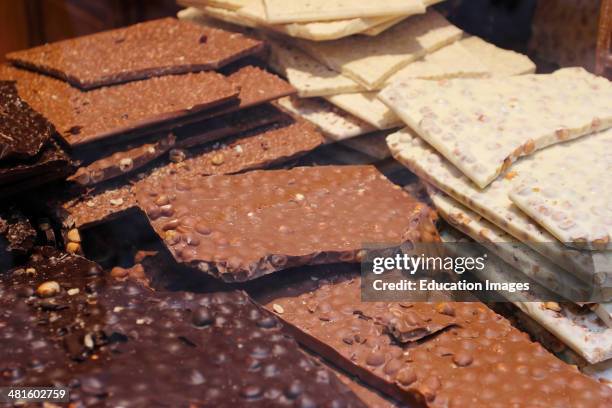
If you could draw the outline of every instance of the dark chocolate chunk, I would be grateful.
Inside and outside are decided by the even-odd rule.
[[[577,369],[562,362],[517,330],[506,320],[481,303],[361,303],[361,281],[359,269],[345,264],[307,269],[277,276],[274,285],[264,277],[251,294],[287,323],[288,327],[300,342],[376,389],[402,402],[424,407],[496,407],[521,406],[608,407],[612,402],[612,391],[609,387],[579,373]],[[424,320],[441,318],[454,324],[407,347],[401,345],[391,324],[395,318],[419,320],[405,317],[415,309]]]
[[[240,34],[225,31],[171,18],[166,18],[142,23],[127,27],[62,41],[8,54],[7,59],[15,64],[43,72],[55,76],[83,89],[89,89],[102,86],[166,75],[217,69],[233,61],[262,50],[263,43]]]
[[[92,273],[98,266],[82,258],[59,253],[46,248],[37,253],[26,267],[0,275],[0,307],[3,311],[0,354],[0,386],[37,386],[53,384],[68,386],[73,406],[217,406],[221,407],[252,406],[329,406],[364,407],[361,401],[329,371],[301,352],[294,340],[282,332],[280,324],[263,328],[257,322],[272,315],[253,303],[244,292],[232,290],[203,294],[184,292],[154,292],[134,282],[117,282],[102,274]],[[34,289],[26,298],[22,295],[24,287]]]
[[[0,161],[11,158],[28,158],[34,156],[39,153],[44,144],[50,139],[55,130],[51,124],[39,113],[34,110],[23,100],[19,96],[14,82],[10,82],[0,81]]]
[[[230,176],[197,177],[191,172],[146,178],[134,186],[138,203],[148,215],[156,232],[163,238],[177,260],[229,281],[242,281],[294,266],[338,262],[357,262],[365,241],[397,245],[409,239],[409,234],[422,234],[418,239],[424,240],[436,232],[425,208],[371,166],[326,166],[294,168],[290,170],[256,171]],[[211,165],[223,165],[224,155],[211,157]],[[419,226],[430,225],[422,231],[414,231],[415,217]],[[262,143],[260,148],[265,151],[276,147]]]

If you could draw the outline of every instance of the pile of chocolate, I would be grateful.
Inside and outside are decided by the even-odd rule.
[[[295,93],[290,84],[268,72],[259,58],[267,51],[264,43],[246,35],[173,19],[164,19],[8,54],[10,65],[0,66],[0,196],[0,387],[63,386],[70,390],[70,407],[206,407],[267,406],[328,407],[497,407],[609,407],[612,403],[612,390],[556,358],[482,303],[361,303],[359,263],[366,243],[400,244],[439,241],[435,214],[428,205],[388,179],[398,176],[393,165],[337,165],[317,128],[285,113],[272,101]],[[403,170],[402,185],[413,176]]]

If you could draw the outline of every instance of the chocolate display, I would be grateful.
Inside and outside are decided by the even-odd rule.
[[[104,276],[100,267],[82,258],[59,253],[43,247],[26,266],[0,275],[0,285],[4,347],[0,347],[0,386],[57,384],[68,386],[73,406],[218,406],[263,406],[280,405],[306,407],[324,406],[345,407],[363,407],[361,401],[329,371],[301,352],[293,339],[284,334],[276,318],[252,302],[244,292],[233,291],[198,294],[184,292],[156,293],[134,282],[117,283]]]
[[[407,241],[415,223],[420,226],[430,222],[428,210],[370,166],[323,166],[319,167],[300,167],[289,170],[255,171],[239,175],[201,178],[177,174],[159,178],[148,178],[134,187],[138,203],[146,212],[155,230],[164,240],[177,260],[228,281],[245,281],[276,271],[300,265],[339,262],[356,262],[364,243],[387,243],[393,246]],[[420,239],[428,238],[424,232]]]
[[[612,403],[612,389],[579,373],[576,368],[562,362],[517,330],[507,321],[480,303],[364,303],[360,301],[360,283],[359,268],[345,265],[335,265],[280,276],[273,287],[262,282],[254,292],[255,298],[285,321],[293,334],[306,346],[381,391],[401,401],[424,407],[495,407],[521,406],[606,407]],[[434,335],[406,343],[391,330],[394,319],[400,318],[410,324],[414,319],[414,326],[437,315],[455,323]]]
[[[18,158],[28,158],[36,155],[55,131],[53,127],[42,115],[35,111],[23,100],[19,96],[15,84],[11,82],[0,81],[0,161],[7,159]]]
[[[242,57],[262,51],[263,43],[245,36],[170,18],[166,18],[138,24],[128,27],[49,44],[23,51],[7,54],[8,60],[20,66],[29,68],[55,76],[76,86],[85,89],[165,75],[186,73],[219,68]]]

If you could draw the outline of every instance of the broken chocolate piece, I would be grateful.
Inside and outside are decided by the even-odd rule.
[[[50,139],[55,130],[51,124],[39,113],[34,110],[23,100],[19,96],[14,82],[10,82],[0,81],[0,161],[5,159],[24,158],[28,158],[34,156],[39,153],[44,144]]]
[[[417,240],[429,240],[430,231],[415,231],[414,225],[422,226],[429,222],[429,211],[371,166],[325,166],[321,167],[302,167],[289,170],[256,171],[230,176],[197,177],[190,173],[147,178],[136,184],[134,188],[139,205],[145,210],[155,230],[164,240],[177,260],[229,281],[242,281],[294,266],[338,262],[357,262],[364,243],[380,243],[395,246],[413,238]],[[212,156],[211,165],[223,165],[224,156]],[[263,150],[275,147],[262,145]]]
[[[245,56],[260,52],[263,48],[263,42],[239,34],[202,26],[173,18],[166,18],[142,23],[127,27],[62,41],[8,54],[7,59],[15,64],[55,76],[83,89],[87,89],[170,74],[178,74],[216,69]]]
[[[27,267],[0,274],[0,307],[3,311],[3,345],[0,349],[0,386],[36,386],[59,384],[69,387],[72,406],[211,406],[226,407],[249,406],[321,406],[364,407],[360,400],[330,372],[300,351],[295,341],[284,333],[275,317],[252,302],[244,292],[232,290],[203,294],[184,292],[154,292],[134,282],[118,282],[105,275],[98,266],[84,259],[45,248],[35,254]]]

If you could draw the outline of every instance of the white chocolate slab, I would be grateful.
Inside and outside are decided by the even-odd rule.
[[[513,301],[513,304],[543,327],[571,349],[591,364],[603,362],[612,358],[612,329],[603,324],[596,314],[572,304],[559,303],[561,311],[555,311],[547,308],[545,303],[536,301],[527,301],[523,302]],[[521,272],[510,265],[506,267],[500,267],[503,262],[488,262],[488,267],[477,273],[479,279],[488,279],[499,282],[504,281],[510,282],[520,280]],[[456,242],[455,234],[441,234],[444,242]],[[458,251],[466,250],[467,248],[458,247]],[[507,292],[501,292],[503,296]]]
[[[587,285],[540,254],[521,243],[498,227],[462,205],[452,198],[433,188],[428,189],[429,195],[439,214],[451,225],[491,251],[505,262],[554,293],[560,294],[572,299],[584,299],[589,289]]]
[[[316,41],[327,41],[341,38],[352,35],[390,21],[396,20],[397,16],[390,16],[358,18],[330,21],[309,22],[305,23],[273,24],[267,21],[264,6],[262,0],[248,0],[247,5],[235,11],[240,15],[247,19],[255,22],[261,26],[293,37]]]
[[[448,161],[414,133],[406,128],[388,137],[387,142],[390,150],[395,159],[399,161],[420,177],[444,192],[465,206],[479,214],[506,232],[552,261],[556,264],[572,273],[585,282],[595,281],[598,286],[612,288],[612,252],[601,252],[579,251],[567,247],[559,242],[549,233],[532,220],[515,205],[508,196],[513,187],[514,180],[522,172],[521,161],[514,165],[511,172],[498,179],[485,189],[480,189]]]
[[[353,93],[325,96],[326,99],[333,104],[363,120],[381,130],[399,127],[403,124],[392,110],[387,107],[382,101],[378,99],[376,92],[364,92],[360,93]]]
[[[353,0],[310,0],[306,1],[294,0],[264,0],[267,21],[272,24],[303,22],[323,21],[356,18],[419,14],[425,12],[425,7],[422,0],[387,0],[383,3],[376,1],[361,1],[357,3]]]
[[[354,81],[328,68],[300,50],[284,42],[269,39],[270,49],[271,50],[269,62],[272,69],[285,77],[298,91],[298,96],[305,98],[310,97],[332,95],[340,93],[360,92],[364,88]]]
[[[511,76],[535,73],[536,69],[536,65],[526,56],[517,52],[500,48],[476,36],[470,36],[459,41],[459,43],[473,55],[477,57],[488,69],[492,76]]]
[[[475,79],[453,79],[444,81],[406,80],[396,81],[378,95],[407,124],[481,188],[486,187],[499,175],[509,168],[516,159],[548,146],[582,136],[612,126],[612,84],[606,79],[589,74],[581,68],[561,69],[553,74],[539,75],[535,74],[501,78]]]
[[[375,130],[374,127],[332,105],[328,102],[319,98],[310,98],[306,99],[294,97],[285,97],[278,100],[279,105],[290,113],[303,118],[317,126],[323,132],[325,136],[333,141],[339,141],[369,133]]]
[[[327,42],[315,42],[303,40],[295,41],[297,45],[313,57],[329,67],[355,80],[368,89],[378,89],[388,77],[410,63],[442,47],[458,40],[462,36],[462,31],[450,23],[438,13],[432,10],[423,15],[415,16],[409,18],[377,36],[372,38],[365,36],[354,36]]]
[[[433,80],[446,79],[459,77],[464,78],[475,78],[489,76],[490,72],[487,66],[482,63],[480,59],[475,57],[471,52],[461,45],[460,41],[441,48],[427,55],[422,59],[411,63],[404,67],[388,78],[384,83],[391,84],[395,81],[415,78]]]
[[[510,193],[510,199],[536,222],[545,228],[559,240],[566,245],[581,249],[604,250],[612,250],[612,128],[608,130],[584,137],[578,141],[555,146],[544,150],[539,154],[526,158],[521,165],[523,172],[515,187]]]

